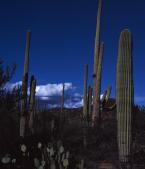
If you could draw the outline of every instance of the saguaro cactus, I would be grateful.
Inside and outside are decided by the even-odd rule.
[[[88,109],[87,108],[88,104],[86,103],[88,103],[87,94],[87,88],[88,74],[88,65],[85,65],[84,68],[84,90],[83,105],[83,144],[85,149],[87,145],[87,119]]]
[[[96,120],[100,120],[100,99],[101,83],[101,79],[102,67],[103,53],[104,47],[104,43],[101,43],[100,45],[99,56],[97,70],[97,76],[96,78],[97,84],[96,84],[94,92],[95,92],[94,95],[93,110],[92,119],[92,121],[93,127],[96,122]]]
[[[26,124],[27,110],[27,93],[28,83],[28,79],[29,63],[29,58],[30,42],[30,34],[31,34],[29,30],[27,33],[26,45],[25,56],[24,67],[24,71],[22,83],[22,98],[21,109],[20,124],[20,136],[24,137]]]
[[[34,124],[34,119],[35,105],[35,96],[36,82],[36,78],[35,80],[34,76],[31,77],[30,90],[29,105],[29,129],[32,134],[34,133],[34,125],[33,122]]]
[[[133,72],[132,57],[132,41],[131,34],[129,30],[125,30],[121,32],[119,43],[118,61],[117,66],[117,74],[116,89],[116,93],[117,113],[118,133],[118,139],[119,159],[122,165],[124,163],[126,168],[129,168],[129,163],[131,152],[131,141],[132,137],[131,130],[132,130],[131,126],[132,120],[132,110],[134,101],[133,90],[133,75],[132,70]]]
[[[65,88],[65,84],[62,84],[62,88],[61,101],[61,106],[60,104],[61,108],[60,106],[59,119],[59,134],[61,135],[63,134],[61,134],[63,129],[63,125],[65,121],[65,117],[66,119],[65,115],[66,117],[64,110],[64,96]]]
[[[100,41],[100,28],[102,8],[102,0],[99,0],[98,7],[97,22],[96,33],[95,44],[94,59],[94,63],[93,78],[93,107],[92,120],[93,126],[96,119],[97,117],[98,119],[99,114],[97,106],[98,108],[99,106],[99,104],[97,96],[97,77],[98,67],[99,57]]]
[[[84,91],[83,104],[84,104],[83,107],[83,118],[86,118],[87,116],[87,88],[88,74],[88,65],[85,65],[84,69],[85,67],[84,72]]]
[[[62,90],[61,101],[61,110],[60,114],[61,112],[60,117],[60,123],[61,123],[65,122],[66,118],[66,113],[64,109],[65,95],[65,85],[63,82],[62,86]]]

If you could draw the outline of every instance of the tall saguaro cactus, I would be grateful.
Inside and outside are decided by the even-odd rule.
[[[88,65],[85,65],[84,74],[84,91],[83,104],[84,104],[83,109],[83,117],[86,118],[87,116],[87,88],[88,74]]]
[[[132,110],[134,102],[133,89],[133,77],[132,52],[132,41],[131,34],[129,30],[125,30],[121,32],[119,43],[118,61],[117,66],[117,74],[116,89],[116,93],[117,113],[118,133],[118,143],[119,155],[119,159],[122,164],[124,164],[129,167],[129,165],[127,165],[129,162],[131,154],[131,147],[132,133],[131,135],[132,128],[131,123],[132,125]]]
[[[35,80],[34,76],[31,77],[30,90],[29,105],[29,129],[32,134],[34,133],[34,116],[35,102],[35,96],[36,82],[36,78]]]
[[[61,110],[60,114],[61,112],[60,117],[60,123],[61,123],[65,122],[66,118],[66,113],[64,109],[65,93],[65,85],[63,82],[62,86],[62,90],[61,101]]]
[[[100,97],[101,87],[101,83],[102,67],[103,55],[104,47],[104,43],[101,43],[100,46],[99,52],[99,56],[97,70],[97,76],[96,78],[97,84],[96,84],[94,92],[95,92],[94,95],[93,109],[92,120],[93,126],[96,122],[96,120],[100,120]]]
[[[99,57],[100,41],[100,28],[102,8],[102,0],[99,0],[98,7],[97,22],[96,33],[95,44],[94,59],[94,63],[93,78],[93,109],[92,118],[93,126],[97,117],[98,119],[99,113],[97,108],[99,105],[99,104],[97,96],[97,77],[98,67]]]
[[[24,137],[26,124],[27,110],[27,93],[28,83],[28,79],[29,63],[29,58],[30,42],[30,35],[31,35],[30,31],[27,32],[26,45],[25,55],[24,66],[24,71],[22,83],[22,98],[21,109],[20,124],[20,136],[23,137]]]
[[[62,137],[62,133],[61,135],[63,128],[63,124],[65,121],[66,115],[64,111],[64,101],[65,97],[64,99],[65,89],[65,85],[63,82],[62,86],[62,90],[61,99],[61,105],[59,115],[59,133]]]

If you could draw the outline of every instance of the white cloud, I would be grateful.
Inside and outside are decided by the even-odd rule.
[[[84,96],[79,93],[74,93],[74,96],[77,97],[82,97]]]
[[[42,97],[42,99],[46,99],[44,98],[47,97],[57,95],[61,95],[62,90],[63,86],[63,84],[61,83],[57,84],[53,84],[39,85],[36,86],[36,96]],[[11,90],[15,87],[21,86],[22,85],[22,81],[21,81],[14,83],[10,83],[8,82],[5,86],[5,87],[7,90]],[[64,83],[65,85],[65,91],[73,89],[75,89],[75,87],[71,84],[73,83]]]
[[[21,81],[14,83],[10,83],[8,82],[5,86],[6,89],[10,91],[14,89],[15,88],[17,88],[22,85],[22,81]]]
[[[64,104],[66,105],[63,105],[67,108],[78,108],[83,106],[83,99],[81,99],[76,102],[71,101]]]
[[[43,101],[47,102],[47,106],[51,108],[59,107],[60,105],[59,101],[60,101],[59,97],[61,96],[62,92],[63,84],[61,83],[57,84],[53,84],[39,85],[36,86],[36,96],[40,98]],[[67,97],[65,99],[65,107],[68,108],[74,108],[81,107],[83,105],[83,101],[82,97],[84,97],[79,93],[74,93],[76,88],[72,83],[64,83],[65,85],[65,95],[67,95]],[[8,84],[4,87],[8,90],[12,90],[15,87],[19,87],[17,86],[22,85],[22,84],[21,80],[20,82],[12,83],[6,83]],[[71,94],[69,98],[67,94],[66,94],[70,89],[72,94]],[[28,95],[29,93],[29,88],[28,90]],[[71,100],[69,99],[71,96]]]
[[[60,106],[57,104],[47,104],[48,108],[54,109],[52,108],[58,108]]]
[[[58,83],[60,84],[53,84],[39,85],[36,87],[36,96],[42,97],[46,97],[58,95],[58,96],[61,95],[63,86],[62,83]],[[70,90],[74,88],[72,84],[73,83],[65,83],[65,91]]]
[[[50,98],[48,97],[40,97],[41,100],[50,100]]]
[[[50,108],[60,107],[60,99],[62,92],[63,84],[61,83],[57,84],[53,84],[39,85],[36,86],[36,96],[40,98],[42,101],[46,102],[47,106]],[[75,108],[82,107],[83,105],[83,95],[77,92],[76,91],[76,87],[71,83],[65,83],[65,102],[64,106],[67,108]],[[22,83],[20,80],[19,82],[13,83],[7,83],[5,87],[6,89],[11,90],[15,87],[22,85]],[[145,101],[145,97],[136,97],[136,101],[138,102]],[[71,90],[71,94],[66,93],[70,90]],[[100,99],[102,99],[103,94],[101,94]],[[29,88],[28,90],[28,95],[29,93]]]
[[[100,95],[100,101],[103,97],[103,94]]]

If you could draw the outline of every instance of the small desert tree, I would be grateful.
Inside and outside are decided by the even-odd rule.
[[[0,57],[0,90],[2,90],[4,86],[5,86],[8,81],[10,81],[15,71],[16,67],[16,65],[14,64],[10,66],[4,66],[4,63],[2,59]]]
[[[15,103],[15,94],[16,94],[13,89],[13,91],[9,91],[5,89],[5,85],[10,81],[13,76],[15,72],[16,66],[15,64],[8,66],[5,65],[3,60],[0,57],[0,134],[0,147],[1,151],[2,151],[7,148],[8,148],[7,145],[9,142],[9,140],[12,140],[16,135],[15,136],[16,132],[16,113],[14,113]]]

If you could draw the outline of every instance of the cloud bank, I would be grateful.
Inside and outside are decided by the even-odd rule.
[[[51,83],[44,85],[37,85],[36,88],[36,97],[39,98],[40,101],[42,106],[44,105],[48,107],[49,108],[53,108],[60,107],[61,103],[61,97],[63,85],[62,83],[56,84],[49,84]],[[65,83],[65,101],[64,106],[67,108],[78,108],[83,106],[83,95],[77,92],[76,91],[77,88],[71,83],[69,82],[67,83]],[[17,87],[22,85],[22,83],[20,80],[19,82],[13,83],[7,83],[5,87],[6,89],[10,91],[14,88],[18,88]],[[145,103],[145,96],[135,96],[135,104],[142,105],[144,105]],[[103,94],[99,97],[102,98]],[[28,95],[29,93],[29,88],[28,90]]]
[[[10,83],[8,82],[5,86],[5,88],[9,91],[11,91],[15,88],[17,88],[22,85],[22,81],[21,81],[14,83]]]
[[[45,85],[38,85],[36,88],[36,96],[43,97],[55,96],[58,95],[58,96],[61,95],[63,86],[62,84],[47,84]],[[71,84],[73,83],[65,83],[65,91],[70,90],[74,88],[76,88]]]
[[[60,107],[63,84],[62,83],[56,84],[52,84],[48,83],[50,84],[41,85],[37,85],[36,88],[36,97],[39,98],[40,101],[42,106],[44,105],[48,107],[49,108],[53,108]],[[64,106],[67,108],[77,108],[83,106],[83,96],[81,94],[76,92],[76,88],[72,83],[68,82],[69,83],[64,83],[65,85],[65,102]],[[7,83],[5,87],[6,89],[10,91],[14,88],[17,88],[22,85],[22,84],[21,80],[20,82],[12,83]],[[28,94],[30,93],[28,88]]]

